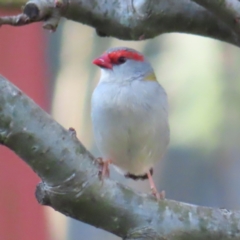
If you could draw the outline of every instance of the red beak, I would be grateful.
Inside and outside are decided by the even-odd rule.
[[[112,64],[110,59],[107,54],[105,54],[103,55],[98,58],[94,59],[92,63],[100,67],[101,68],[113,69],[112,68]]]

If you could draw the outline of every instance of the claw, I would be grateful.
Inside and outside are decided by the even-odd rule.
[[[111,160],[102,161],[104,160],[102,158],[98,158],[96,159],[100,166],[99,175],[99,179],[103,181],[105,177],[106,178],[109,178],[110,174],[109,168],[109,164],[113,163],[112,162]]]

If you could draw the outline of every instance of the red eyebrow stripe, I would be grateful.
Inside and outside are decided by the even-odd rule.
[[[112,63],[117,63],[118,58],[121,57],[125,57],[129,59],[132,59],[138,61],[144,61],[144,59],[143,55],[139,54],[138,53],[124,50],[119,50],[117,51],[116,51],[108,53],[108,57],[110,58]]]

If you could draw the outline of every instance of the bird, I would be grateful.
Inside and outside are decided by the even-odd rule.
[[[153,69],[150,63],[144,55],[133,49],[126,47],[115,47],[107,50],[99,57],[93,60],[92,63],[101,68],[101,74],[99,82],[93,92],[91,100],[91,115],[94,139],[101,155],[98,161],[101,166],[100,177],[102,179],[109,176],[109,164],[111,164],[122,174],[126,177],[136,180],[141,179],[143,180],[148,179],[152,193],[158,200],[165,198],[165,192],[158,192],[152,177],[154,164],[163,158],[169,144],[170,134],[168,119],[168,102],[167,95],[164,89],[157,80]]]

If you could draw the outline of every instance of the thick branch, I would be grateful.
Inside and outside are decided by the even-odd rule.
[[[213,38],[228,42],[240,46],[240,36],[233,31],[230,27],[220,20],[212,13],[190,0],[123,0],[74,0],[70,1],[66,0],[51,0],[30,0],[26,5],[24,11],[24,18],[19,19],[26,19],[25,24],[36,21],[46,21],[45,27],[49,29],[55,30],[58,24],[60,17],[63,17],[92,26],[103,35],[113,36],[121,39],[140,40],[152,38],[162,33],[177,32],[196,34]],[[15,17],[12,22],[10,19],[2,18],[2,24],[18,25]],[[19,25],[23,25],[23,21],[19,21]],[[39,14],[35,15],[37,9]],[[34,14],[30,13],[34,10]]]
[[[37,188],[36,195],[39,202],[50,206],[66,215],[113,233],[125,239],[151,239],[160,240],[167,239],[171,240],[192,239],[204,240],[209,239],[224,240],[240,238],[240,212],[233,212],[225,210],[208,208],[167,200],[163,200],[158,203],[153,197],[137,193],[127,187],[108,179],[102,184],[98,177],[98,165],[91,154],[83,147],[72,130],[66,130],[62,127],[18,89],[5,79],[0,76],[0,142],[14,151],[40,176],[43,181]]]
[[[218,17],[223,21],[232,29],[237,33],[239,34],[240,32],[240,2],[237,0],[191,0],[193,1],[207,9]]]

